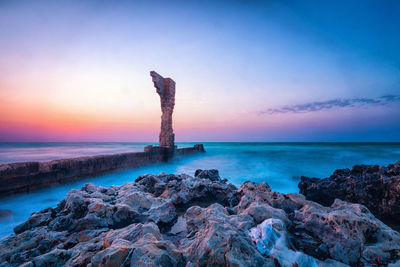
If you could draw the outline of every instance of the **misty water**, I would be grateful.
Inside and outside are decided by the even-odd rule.
[[[284,192],[298,192],[297,185],[302,175],[316,177],[327,177],[337,168],[350,168],[355,164],[373,164],[386,165],[400,160],[400,143],[204,143],[207,152],[183,157],[178,157],[166,163],[160,163],[147,165],[140,168],[122,170],[100,176],[88,178],[76,182],[48,188],[33,192],[0,199],[0,209],[10,209],[14,215],[0,222],[0,239],[12,233],[15,226],[27,219],[32,212],[41,210],[50,206],[55,207],[58,202],[63,199],[69,190],[81,188],[83,184],[90,182],[102,186],[121,185],[127,182],[132,182],[139,174],[164,172],[177,174],[182,173],[193,175],[196,169],[219,169],[221,178],[227,178],[230,182],[237,186],[247,180],[258,182],[267,182],[275,191]],[[0,163],[28,161],[42,161],[61,158],[139,151],[143,151],[144,146],[151,143],[1,143],[0,148]],[[178,143],[179,148],[193,145],[195,143]]]

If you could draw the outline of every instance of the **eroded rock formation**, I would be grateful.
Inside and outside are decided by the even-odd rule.
[[[337,170],[328,178],[323,179],[315,178],[301,177],[301,182],[299,183],[300,193],[306,196],[307,199],[314,201],[326,206],[330,206],[336,198],[350,202],[363,204],[368,207],[374,215],[396,230],[400,230],[400,161],[394,164],[390,164],[386,167],[375,165],[356,165],[351,169],[343,169]]]
[[[162,114],[161,119],[161,131],[159,137],[159,146],[164,147],[174,148],[174,135],[172,125],[172,116],[175,103],[175,82],[170,78],[164,78],[160,75],[154,71],[151,71],[150,74],[156,90],[160,97]]]
[[[398,267],[400,255],[400,234],[376,219],[365,206],[336,200],[330,207],[324,207],[297,194],[283,194],[272,191],[267,183],[246,182],[238,189],[220,178],[217,170],[197,170],[195,178],[185,174],[175,175],[162,173],[158,175],[141,175],[132,183],[106,188],[87,183],[79,190],[71,190],[57,206],[33,213],[27,221],[15,227],[15,234],[0,241],[0,266],[88,266],[279,266],[384,266],[391,264]]]

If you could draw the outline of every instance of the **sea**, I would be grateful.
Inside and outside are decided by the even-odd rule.
[[[168,162],[151,164],[138,168],[126,169],[99,176],[87,178],[75,182],[47,188],[32,192],[12,196],[0,199],[0,209],[12,210],[12,216],[5,219],[0,219],[0,239],[12,234],[14,227],[28,218],[32,212],[39,211],[48,207],[55,207],[65,196],[70,189],[80,189],[84,183],[92,183],[102,186],[121,185],[127,182],[133,182],[138,175],[149,173],[157,174],[162,172],[178,174],[183,173],[193,175],[196,169],[218,169],[221,177],[238,187],[244,182],[248,180],[256,182],[267,182],[273,190],[284,193],[293,192],[298,193],[298,184],[301,176],[316,177],[322,178],[330,176],[336,169],[349,168],[356,164],[372,164],[385,165],[400,161],[400,143],[203,143],[207,153],[199,153],[175,158]],[[143,151],[144,146],[156,143],[0,143],[0,164],[13,162],[42,161],[73,157]],[[188,147],[197,143],[177,143],[178,147]]]

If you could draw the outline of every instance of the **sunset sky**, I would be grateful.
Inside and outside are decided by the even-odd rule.
[[[105,1],[99,0],[57,1],[0,0],[0,141],[157,141],[160,124],[160,103],[148,71],[153,70],[176,81],[176,104],[174,114],[174,128],[177,141],[400,141],[400,1],[263,1],[259,0],[203,1]]]

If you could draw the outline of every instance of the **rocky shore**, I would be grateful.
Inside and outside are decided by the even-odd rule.
[[[323,179],[315,178],[301,177],[301,182],[299,183],[300,193],[306,196],[307,199],[314,201],[326,206],[332,205],[336,198],[350,202],[363,204],[378,218],[388,225],[397,230],[400,230],[400,161],[387,166],[369,165],[356,165],[351,169],[341,169],[337,170],[328,178]]]
[[[27,221],[15,227],[15,233],[0,241],[0,266],[191,266],[379,266],[400,266],[400,235],[375,217],[366,206],[347,202],[337,199],[323,205],[308,200],[301,194],[284,194],[272,191],[267,183],[244,182],[239,189],[219,177],[218,170],[197,170],[194,177],[185,174],[175,175],[162,173],[158,175],[140,175],[135,181],[122,186],[100,187],[93,184],[86,184],[79,190],[71,190],[57,206],[33,213]]]

